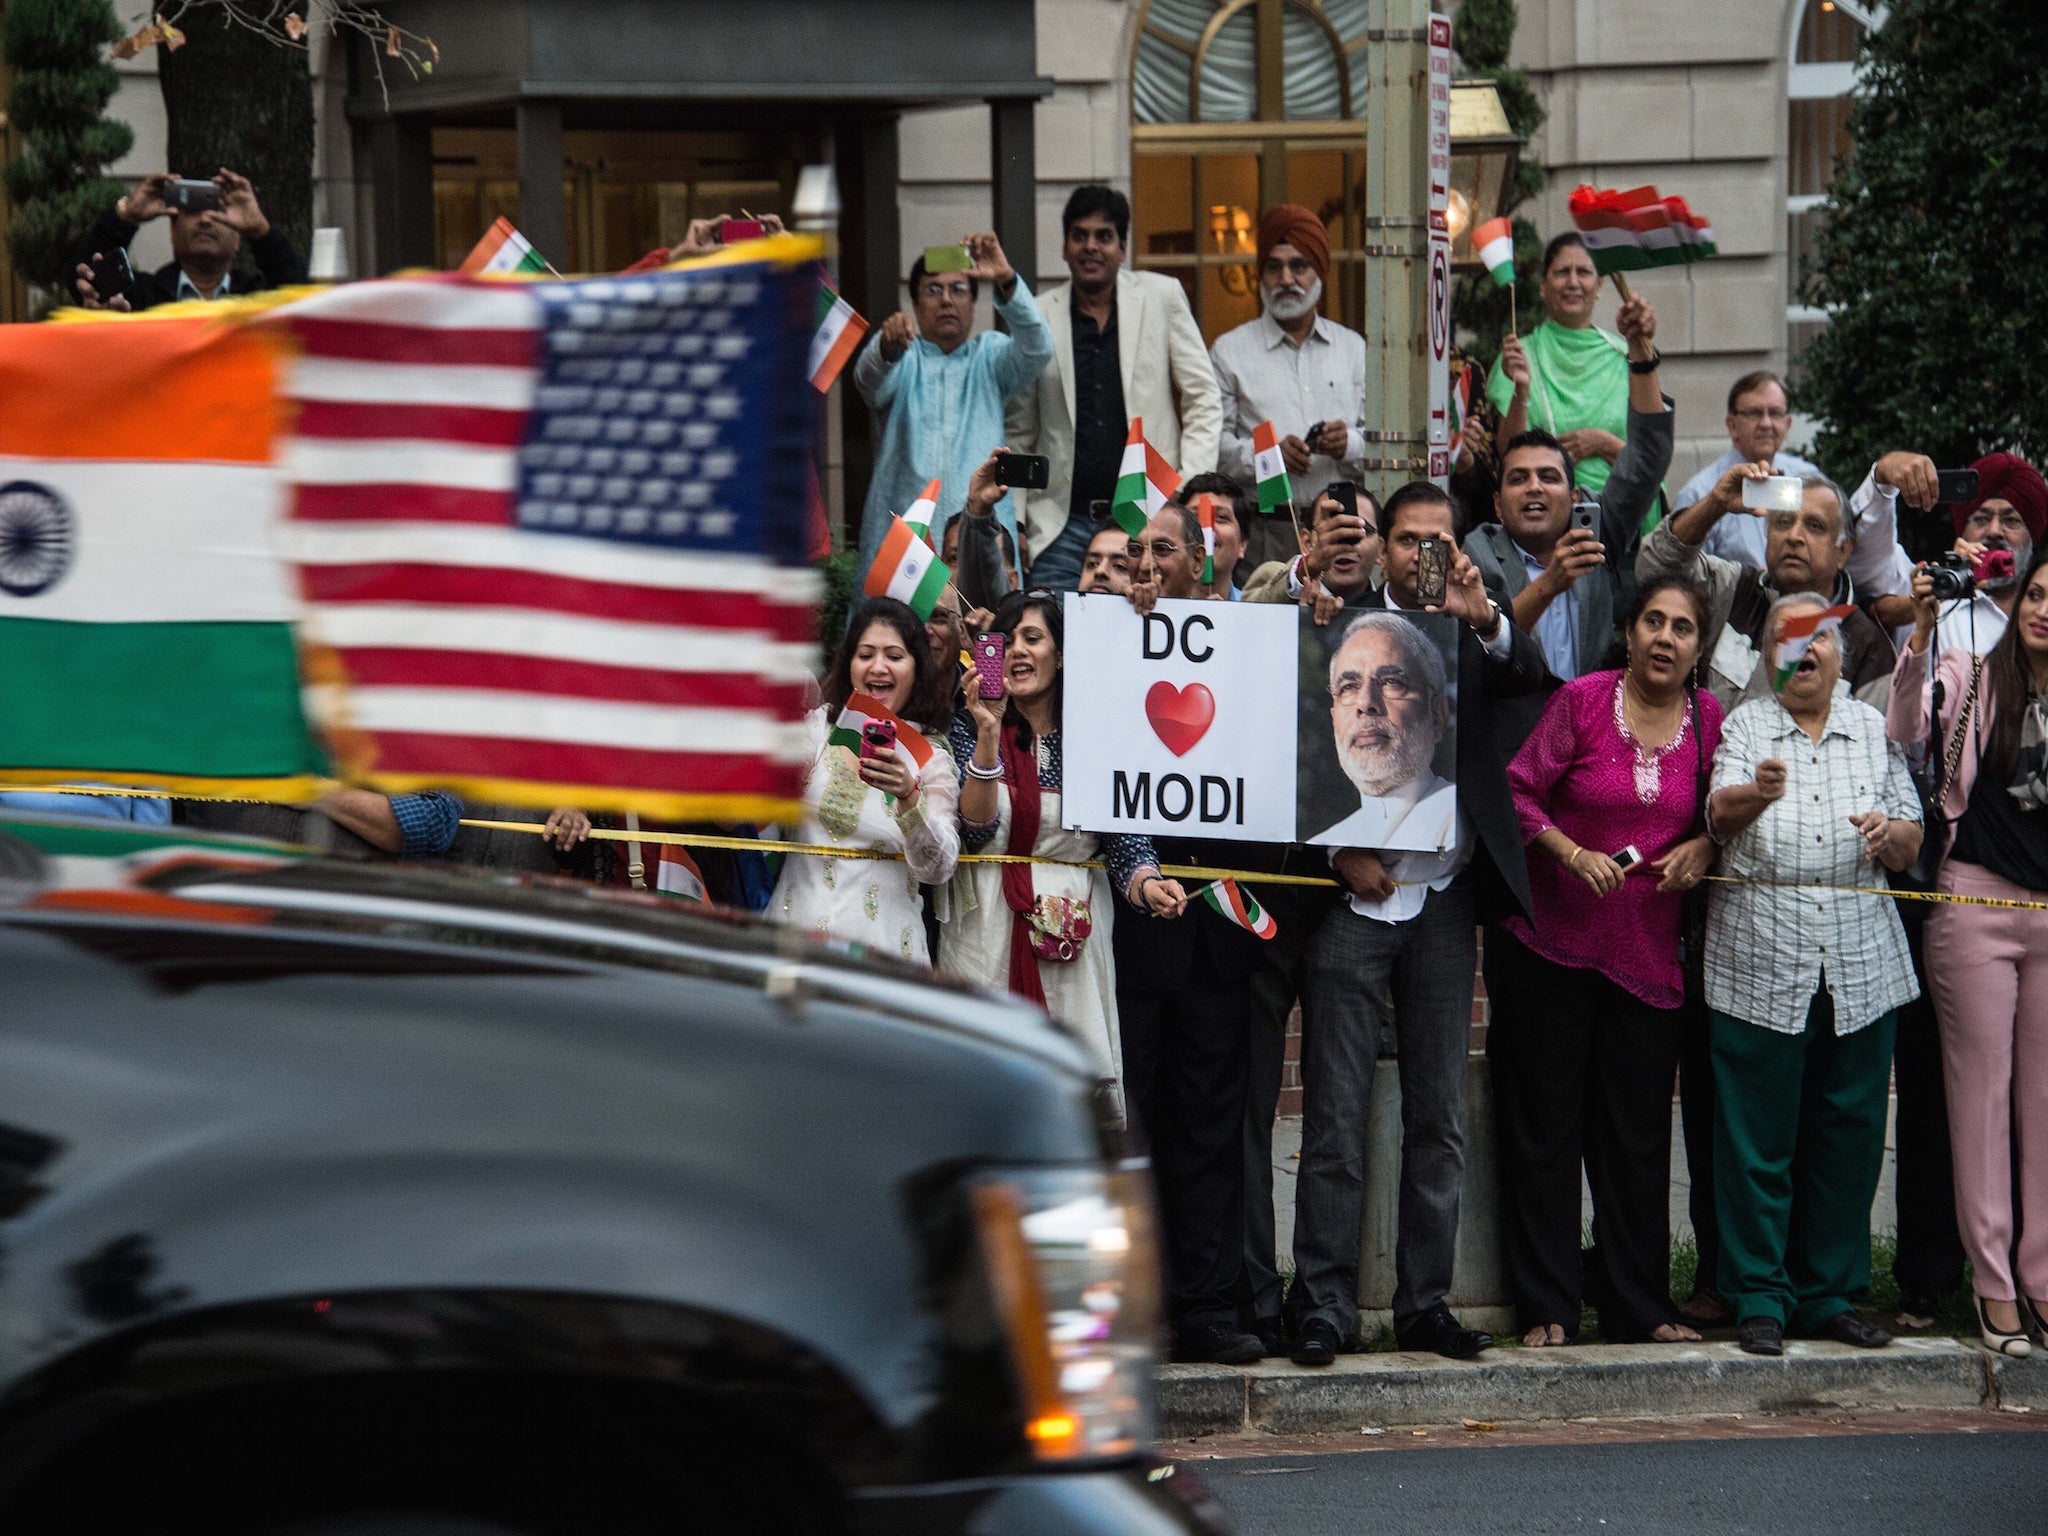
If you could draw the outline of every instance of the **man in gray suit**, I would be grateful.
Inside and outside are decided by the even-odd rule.
[[[1657,370],[1660,359],[1651,345],[1656,322],[1649,305],[1638,296],[1623,307],[1617,324],[1630,341],[1631,369],[1627,438],[1587,526],[1573,526],[1573,463],[1561,443],[1548,432],[1529,430],[1511,439],[1502,456],[1500,487],[1495,496],[1496,521],[1473,529],[1463,547],[1489,584],[1509,594],[1515,624],[1536,637],[1554,681],[1565,682],[1609,664],[1619,619],[1631,600],[1638,528],[1659,492],[1674,451],[1674,418],[1670,400],[1662,395]],[[1544,695],[1518,700],[1498,723],[1502,749],[1511,755],[1540,717]]]

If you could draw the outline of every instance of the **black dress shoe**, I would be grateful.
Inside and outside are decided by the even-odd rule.
[[[1282,1320],[1278,1315],[1254,1319],[1249,1330],[1258,1338],[1268,1358],[1284,1357],[1288,1352],[1286,1330]]]
[[[1845,1311],[1829,1319],[1814,1335],[1861,1348],[1872,1349],[1887,1346],[1893,1342],[1895,1336],[1885,1329],[1861,1319],[1853,1311]]]
[[[1173,1357],[1176,1362],[1239,1365],[1254,1363],[1264,1357],[1264,1348],[1256,1336],[1242,1331],[1232,1323],[1216,1322],[1185,1330],[1177,1330]]]
[[[1397,1343],[1400,1350],[1414,1352],[1434,1352],[1451,1359],[1465,1360],[1474,1358],[1494,1344],[1492,1334],[1462,1327],[1444,1303],[1438,1303],[1432,1310],[1397,1330]]]
[[[1742,1320],[1738,1327],[1738,1343],[1742,1351],[1755,1355],[1777,1357],[1783,1354],[1783,1330],[1780,1323],[1769,1317],[1757,1316]]]
[[[1322,1318],[1311,1318],[1300,1326],[1291,1358],[1295,1364],[1306,1367],[1322,1367],[1331,1365],[1340,1351],[1341,1343],[1338,1333],[1332,1324]]]

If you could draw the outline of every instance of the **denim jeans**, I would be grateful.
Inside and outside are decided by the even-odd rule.
[[[1077,590],[1086,551],[1094,530],[1089,517],[1070,514],[1061,531],[1047,547],[1030,562],[1028,585],[1059,591]]]
[[[1301,1069],[1304,1093],[1304,1121],[1294,1240],[1296,1274],[1287,1309],[1296,1324],[1321,1317],[1346,1340],[1357,1332],[1359,1255],[1366,1174],[1366,1123],[1381,1024],[1392,1010],[1400,1062],[1402,1137],[1393,1311],[1397,1330],[1443,1303],[1451,1285],[1465,1161],[1463,1106],[1476,958],[1475,913],[1469,871],[1429,896],[1421,914],[1396,925],[1362,917],[1340,904],[1320,926],[1310,951],[1305,989]]]

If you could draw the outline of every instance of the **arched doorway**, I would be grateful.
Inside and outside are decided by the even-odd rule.
[[[1333,256],[1324,311],[1351,328],[1365,331],[1366,51],[1371,0],[1142,0],[1131,69],[1134,265],[1170,274],[1182,282],[1207,340],[1259,314],[1253,261],[1259,211],[1282,200],[1300,203],[1323,215]]]

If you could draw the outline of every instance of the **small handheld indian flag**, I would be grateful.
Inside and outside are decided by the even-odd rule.
[[[828,744],[845,747],[858,756],[862,747],[864,728],[871,722],[889,721],[895,726],[897,752],[914,775],[919,774],[931,759],[932,749],[925,737],[872,696],[857,692],[852,694],[828,734]]]
[[[1215,521],[1216,515],[1214,494],[1204,492],[1195,497],[1193,507],[1201,527],[1204,550],[1204,562],[1200,579],[1205,585],[1214,583],[1215,577],[1214,555],[1215,551]]]
[[[931,479],[918,497],[902,515],[903,521],[908,524],[919,539],[934,547],[931,532],[931,526],[936,510],[936,502],[940,491],[941,479]]]
[[[1774,659],[1773,690],[1781,692],[1806,655],[1815,637],[1824,632],[1837,629],[1854,610],[1851,605],[1835,605],[1823,611],[1809,609],[1793,612],[1780,623]]]
[[[466,275],[475,276],[490,274],[541,273],[553,270],[545,259],[507,219],[500,215],[463,261],[459,270]]]
[[[658,850],[655,888],[659,891],[686,900],[702,903],[708,902],[709,896],[700,868],[684,847],[663,843]]]
[[[809,380],[820,395],[829,391],[870,327],[845,299],[827,284],[820,284],[816,314],[816,327],[809,351]]]
[[[1511,287],[1515,279],[1513,268],[1514,241],[1511,220],[1503,217],[1484,222],[1472,231],[1471,248],[1493,278],[1498,287]]]
[[[1132,417],[1112,501],[1112,518],[1132,538],[1139,537],[1148,521],[1177,489],[1178,477],[1172,466],[1143,436],[1142,418]]]
[[[1284,458],[1274,424],[1270,420],[1259,423],[1254,429],[1253,438],[1254,453],[1253,462],[1258,507],[1261,513],[1267,513],[1291,503],[1291,488]]]
[[[1234,880],[1226,878],[1212,882],[1199,892],[1207,904],[1230,922],[1249,931],[1262,939],[1271,940],[1277,933],[1277,924],[1249,893],[1243,890]]]
[[[865,579],[864,592],[871,597],[889,596],[909,605],[923,621],[929,619],[951,574],[928,542],[920,538],[903,516],[894,517]]]

